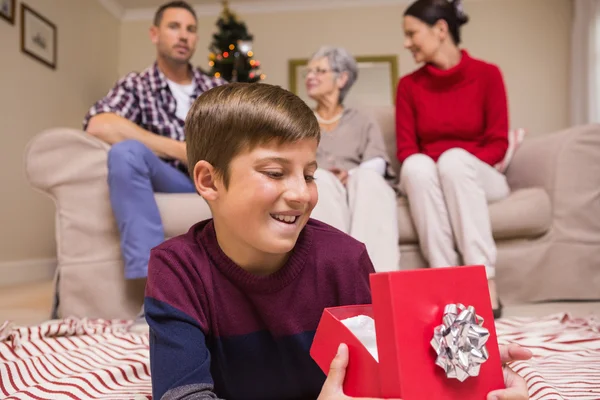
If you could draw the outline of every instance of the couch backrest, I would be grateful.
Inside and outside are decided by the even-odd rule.
[[[397,149],[396,148],[395,114],[395,106],[382,106],[378,107],[369,107],[364,110],[372,114],[379,124],[384,138],[384,143],[392,166],[398,177],[399,175],[399,163],[396,156]]]

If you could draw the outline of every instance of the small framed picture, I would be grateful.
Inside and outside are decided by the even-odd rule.
[[[55,25],[25,4],[21,2],[21,51],[25,53],[51,68],[56,70],[57,60],[57,29]]]
[[[4,19],[10,23],[10,24],[14,24],[15,20],[16,6],[16,0],[0,0],[0,17]]]
[[[385,106],[394,105],[396,100],[396,87],[399,79],[398,70],[398,57],[394,54],[375,56],[355,56],[360,78],[356,81],[344,103],[351,106],[359,107],[367,105],[374,106]],[[288,64],[289,90],[301,98],[312,107],[315,106],[314,101],[308,95],[304,84],[306,75],[308,70],[308,59],[290,59]]]

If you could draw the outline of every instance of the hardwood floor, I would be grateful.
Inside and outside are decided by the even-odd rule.
[[[11,320],[18,325],[30,325],[37,324],[49,319],[51,311],[53,292],[53,281],[43,281],[41,282],[31,283],[22,285],[0,288],[0,324],[7,320]]]

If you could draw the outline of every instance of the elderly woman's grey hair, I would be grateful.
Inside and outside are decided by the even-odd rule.
[[[322,46],[312,55],[311,60],[317,60],[326,57],[333,72],[338,73],[346,72],[349,75],[346,83],[340,90],[339,103],[341,104],[352,86],[355,82],[358,76],[358,66],[354,57],[346,50],[340,47],[326,46]]]

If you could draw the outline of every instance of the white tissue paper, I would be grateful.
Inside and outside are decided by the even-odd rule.
[[[343,319],[341,321],[365,347],[378,363],[378,354],[376,338],[375,323],[373,318],[363,315],[359,315],[354,317]]]

